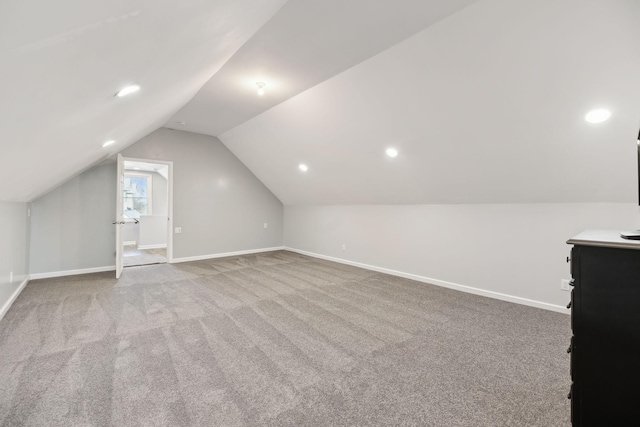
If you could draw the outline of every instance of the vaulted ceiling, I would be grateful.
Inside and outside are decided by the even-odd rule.
[[[640,116],[640,2],[632,0],[545,0],[541,1],[483,0],[432,26],[377,55],[222,134],[220,138],[285,204],[428,203],[537,203],[570,202],[637,202],[637,140]],[[611,120],[597,125],[585,122],[584,115],[593,108],[608,108],[612,113]],[[393,160],[385,155],[386,147],[395,147],[399,153]],[[308,165],[308,172],[298,170],[299,162]]]
[[[130,1],[117,0],[89,5],[78,0],[29,0],[0,4],[0,151],[3,161],[0,178],[0,200],[28,201],[162,126],[217,136],[286,204],[409,203],[627,202],[637,201],[636,137],[640,126],[640,3],[635,0],[397,0],[393,2],[318,0]],[[612,110],[612,119],[596,126],[583,121],[586,112],[599,106]],[[133,81],[142,89],[130,98],[114,98],[114,92]],[[385,149],[392,146],[400,152],[397,158],[385,157]],[[256,95],[258,81],[266,83],[264,96]],[[116,140],[112,147],[101,148],[105,140]],[[308,164],[308,172],[298,170],[299,163]]]
[[[235,52],[285,4],[285,0],[222,0],[213,2],[204,0],[113,0],[98,2],[78,0],[22,0],[0,2],[0,128],[2,168],[0,174],[0,200],[9,201],[29,200],[134,142],[161,126],[195,94],[232,56]],[[113,94],[129,83],[139,83],[141,91],[128,98],[115,98]],[[115,144],[106,151],[101,146],[106,140],[116,140]]]
[[[248,41],[235,54],[204,86],[200,92],[167,123],[166,127],[217,136],[280,103],[328,79],[479,0],[443,0],[431,1],[409,0],[380,1],[362,0],[289,0],[284,7]],[[256,96],[258,82],[265,83],[265,96]]]

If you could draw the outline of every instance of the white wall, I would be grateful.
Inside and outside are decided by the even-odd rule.
[[[151,247],[157,247],[167,244],[167,216],[159,215],[142,215],[139,220],[139,224],[137,225],[139,232],[139,236],[137,243],[138,248],[143,249]]]
[[[182,227],[182,233],[174,235],[174,258],[185,258],[281,246],[283,225],[283,205],[216,137],[161,128],[124,150],[123,156],[139,159],[173,161],[174,207],[173,227]],[[268,222],[268,229],[262,226]]]
[[[521,204],[517,205],[415,205],[285,206],[284,246],[313,253],[361,263],[520,298],[531,300],[554,306],[565,306],[569,299],[569,293],[560,290],[560,279],[570,277],[565,258],[570,250],[565,241],[585,229],[633,229],[640,225],[638,207],[633,204]],[[347,250],[341,251],[342,244],[346,244]]]
[[[27,279],[28,272],[29,230],[29,224],[27,214],[28,205],[26,203],[0,202],[0,319],[2,318],[20,285]]]
[[[114,163],[94,167],[67,182],[32,202],[30,268],[31,274],[113,266],[115,262],[115,229],[112,223],[115,217],[116,169]]]
[[[154,246],[167,244],[167,230],[168,208],[168,181],[161,175],[155,172],[151,172],[152,180],[152,215],[145,215],[140,217],[138,246]]]
[[[128,222],[123,225],[123,242],[139,242],[139,236],[140,232],[139,225],[134,222]]]
[[[152,177],[152,211],[153,215],[162,215],[166,216],[168,213],[168,183],[166,178],[156,172],[148,172]]]

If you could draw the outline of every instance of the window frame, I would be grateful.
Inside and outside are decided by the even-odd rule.
[[[138,171],[124,170],[123,175],[124,178],[131,177],[142,178],[146,178],[147,184],[147,212],[143,215],[152,215],[153,209],[152,210],[153,196],[153,174],[142,171]],[[125,212],[125,207],[124,182],[123,184],[123,193],[121,196],[123,200],[123,210],[122,214],[125,222],[134,222],[137,220],[133,218],[126,217]]]

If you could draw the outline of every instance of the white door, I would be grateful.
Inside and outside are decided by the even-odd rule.
[[[124,161],[122,155],[118,153],[117,158],[117,179],[116,202],[116,214],[114,224],[116,227],[116,278],[119,278],[123,270],[123,251],[124,247],[123,234],[123,227],[125,223],[123,215],[123,192],[122,192],[124,181]]]

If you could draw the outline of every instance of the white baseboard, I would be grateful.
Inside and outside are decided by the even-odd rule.
[[[137,244],[137,241],[124,241],[123,244],[124,246],[135,245]]]
[[[373,271],[384,273],[417,281],[477,295],[524,305],[561,313],[566,314],[571,313],[566,307],[496,292],[468,286],[403,272],[352,261],[314,253],[289,247],[284,247],[285,250],[317,258],[349,265]]]
[[[115,266],[106,266],[100,267],[81,269],[61,271],[43,273],[39,273],[31,274],[30,277],[31,280],[51,278],[67,276],[86,274],[93,273],[111,271],[115,271]]]
[[[280,246],[278,247],[264,248],[239,251],[223,253],[203,255],[198,256],[175,258],[173,259],[172,263],[177,263],[195,261],[218,258],[243,255],[252,254],[282,250],[287,248]]]
[[[166,242],[165,244],[146,245],[139,245],[138,244],[137,249],[142,250],[151,249],[155,249],[166,248],[167,246]]]
[[[29,281],[31,277],[27,276],[19,286],[13,293],[11,296],[0,309],[0,321],[9,310],[12,304],[13,304]]]

